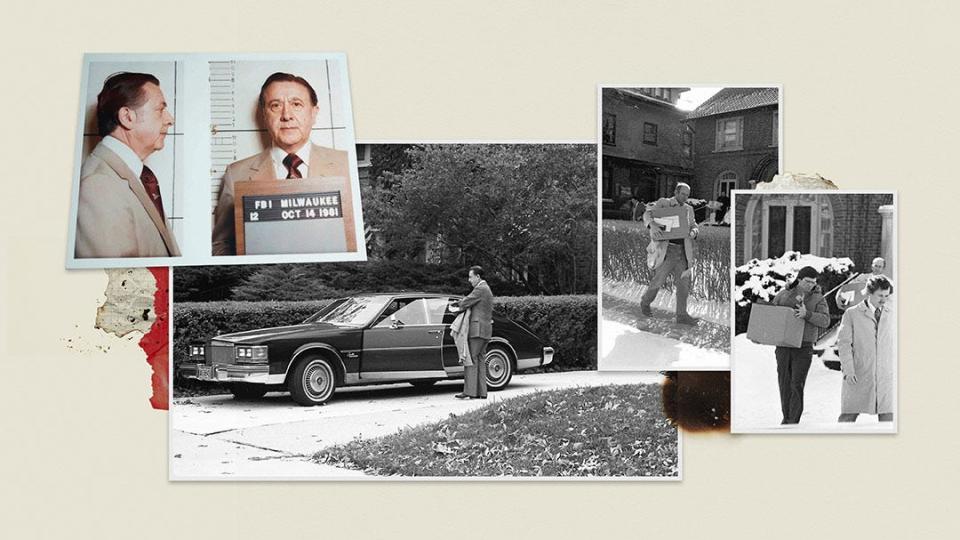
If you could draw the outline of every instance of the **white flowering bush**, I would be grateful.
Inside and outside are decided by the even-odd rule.
[[[753,259],[743,265],[736,268],[733,297],[736,307],[736,333],[745,332],[749,317],[750,305],[757,301],[770,301],[789,283],[793,280],[802,267],[811,266],[819,272],[818,283],[825,292],[840,284],[851,275],[855,263],[849,258],[829,258],[795,252],[787,252],[783,256],[773,259]]]

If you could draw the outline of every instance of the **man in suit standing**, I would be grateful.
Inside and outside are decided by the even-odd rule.
[[[150,155],[164,147],[164,139],[174,120],[167,107],[164,95],[155,76],[142,73],[120,73],[107,78],[97,99],[97,115],[98,131],[102,139],[82,164],[80,176],[74,258],[169,257],[181,256],[176,241],[167,226],[162,197],[156,175],[144,162]]]
[[[648,317],[652,315],[651,304],[669,275],[673,276],[676,293],[676,321],[681,324],[696,325],[698,319],[687,314],[687,301],[692,277],[691,273],[694,261],[694,241],[699,233],[692,206],[687,203],[691,190],[688,184],[681,182],[676,184],[674,197],[662,198],[648,205],[643,217],[644,225],[650,229],[651,242],[647,249],[648,253],[648,266],[654,269],[654,276],[641,298],[641,312]],[[653,221],[652,208],[673,207],[684,207],[687,212],[687,221],[690,226],[688,238],[664,240],[661,235],[663,227]]]
[[[213,255],[235,255],[237,251],[234,209],[234,183],[244,181],[313,178],[328,176],[349,178],[348,156],[346,152],[315,145],[310,142],[310,135],[319,111],[317,94],[311,85],[303,78],[292,74],[279,72],[269,76],[262,86],[258,101],[259,115],[271,138],[271,147],[255,155],[233,163],[227,167],[222,181],[218,203],[215,210],[212,246]]]
[[[470,355],[473,361],[472,366],[464,366],[465,376],[464,391],[455,397],[462,399],[486,399],[487,394],[485,353],[487,345],[492,336],[493,296],[491,289],[483,278],[483,269],[479,266],[472,266],[468,273],[468,279],[473,287],[472,291],[455,305],[458,309],[471,309],[470,315],[468,339]]]

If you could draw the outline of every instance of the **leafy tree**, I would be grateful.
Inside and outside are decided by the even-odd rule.
[[[385,258],[412,258],[418,256],[428,243],[439,242],[463,264],[480,264],[503,277],[517,279],[531,292],[552,294],[595,291],[596,282],[596,154],[593,145],[521,144],[456,144],[413,147],[406,151],[413,164],[401,172],[383,172],[382,181],[389,189],[375,190],[363,204],[372,206],[366,214],[385,236]]]

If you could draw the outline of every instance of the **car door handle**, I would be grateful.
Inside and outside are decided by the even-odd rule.
[[[433,331],[428,331],[428,333],[433,334],[442,334],[443,332],[443,330],[431,330]]]

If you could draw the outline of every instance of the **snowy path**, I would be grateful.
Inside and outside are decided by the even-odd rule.
[[[837,420],[840,410],[841,373],[826,368],[818,357],[814,357],[807,379],[804,395],[804,411],[799,425],[780,426],[781,416],[774,346],[758,345],[747,340],[745,333],[734,337],[732,348],[732,371],[731,375],[732,393],[732,432],[808,433],[815,432],[850,433],[895,433],[895,423],[879,423],[876,415],[861,415],[855,424],[839,424]]]
[[[601,348],[598,369],[606,371],[653,370],[724,370],[729,368],[729,356],[725,353],[711,349],[702,348],[660,335],[646,332],[616,321],[603,320],[601,330]]]

